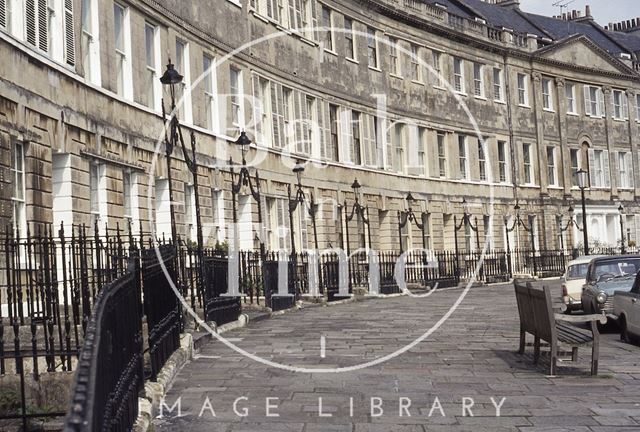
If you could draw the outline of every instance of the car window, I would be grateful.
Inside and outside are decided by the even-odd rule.
[[[624,276],[637,274],[640,269],[640,259],[630,259],[620,258],[620,259],[597,262],[594,269],[594,274],[596,280],[602,276],[602,275],[609,274],[613,276]]]
[[[578,264],[570,265],[567,270],[567,274],[566,278],[567,280],[580,279],[584,279],[586,276],[588,268],[588,263],[582,263]]]

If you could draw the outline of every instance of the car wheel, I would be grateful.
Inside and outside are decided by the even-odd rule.
[[[626,319],[624,315],[623,314],[620,318],[620,324],[619,322],[620,328],[620,340],[626,343],[630,343],[630,339],[627,326]]]

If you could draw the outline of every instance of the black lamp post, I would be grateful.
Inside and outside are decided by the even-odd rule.
[[[426,214],[425,212],[420,212],[420,221],[415,213],[412,208],[412,203],[416,201],[416,200],[409,191],[405,199],[407,203],[407,211],[401,211],[398,213],[399,229],[400,251],[401,255],[404,251],[404,246],[402,240],[402,231],[407,224],[414,223],[421,230],[422,236],[422,245],[423,249],[426,249],[425,227],[425,223],[424,218]]]
[[[520,225],[525,231],[530,233],[531,248],[532,252],[533,270],[534,274],[538,273],[537,272],[537,265],[535,257],[536,252],[535,247],[535,242],[533,226],[527,225],[525,221],[521,218],[520,211],[520,207],[517,201],[514,207],[515,213],[515,219],[511,227],[508,226],[508,220],[505,215],[504,222],[506,234],[507,249],[508,261],[508,267],[510,276],[512,276],[512,265],[510,257],[511,252],[510,248],[509,233],[513,232]]]
[[[357,215],[367,227],[367,235],[369,246],[371,248],[371,230],[367,207],[360,204],[361,196],[361,186],[357,178],[355,178],[351,186],[355,197],[355,201],[349,213],[348,208],[345,198],[344,208],[345,210],[345,223],[347,251],[347,254],[350,258],[351,252],[351,248],[349,234],[349,222]],[[351,258],[348,262],[350,279],[349,277],[349,286],[352,287],[352,279]],[[360,279],[359,274],[357,279]]]
[[[625,254],[626,252],[626,245],[624,229],[624,208],[622,204],[620,204],[618,208],[619,214],[619,219],[621,235],[621,254]]]
[[[260,247],[260,256],[263,267],[266,257],[264,238],[264,229],[263,225],[259,175],[257,169],[253,179],[249,172],[246,161],[246,155],[252,142],[245,131],[241,131],[239,137],[230,143],[240,146],[242,157],[242,164],[239,175],[236,177],[233,162],[231,158],[229,162],[232,182],[232,202],[234,230],[237,230],[238,217],[237,216],[237,197],[244,186],[248,186],[252,197],[258,203],[258,221],[261,232],[259,237]],[[251,300],[253,300],[253,292],[250,292]],[[258,293],[256,293],[258,302],[259,302]],[[237,239],[234,232],[234,237]]]
[[[580,227],[575,218],[575,213],[574,209],[571,204],[568,209],[569,216],[569,220],[565,226],[563,226],[562,221],[562,215],[560,215],[559,223],[560,237],[560,244],[562,253],[563,267],[565,263],[565,251],[564,238],[563,233],[569,230],[570,226],[574,226],[578,231],[582,232],[584,227]]]
[[[585,169],[581,169],[576,172],[579,187],[581,191],[581,199],[583,222],[583,231],[584,254],[585,256],[589,255],[588,230],[588,225],[586,215],[586,207],[585,190],[588,186],[588,173]]]
[[[287,185],[289,208],[290,237],[292,250],[291,259],[293,267],[292,278],[295,289],[296,296],[300,295],[297,282],[297,259],[295,242],[294,221],[293,216],[299,204],[303,206],[306,200],[304,191],[301,182],[303,173],[305,169],[304,164],[298,161],[292,170],[296,176],[297,181],[295,195],[292,197],[292,188],[290,184]],[[310,195],[310,203],[307,211],[312,221],[315,249],[318,250],[318,242],[316,222],[316,208],[312,192]],[[304,217],[302,214],[300,217]]]
[[[165,150],[167,173],[169,192],[170,216],[172,241],[177,242],[176,224],[173,203],[172,171],[171,166],[171,157],[175,146],[178,140],[179,121],[175,113],[170,119],[169,127],[165,129]],[[163,85],[169,86],[171,101],[171,112],[174,112],[176,107],[175,102],[175,85],[180,84],[183,78],[174,67],[170,60],[165,71],[160,80]],[[166,125],[166,113],[163,99],[162,104],[163,124]]]
[[[469,227],[476,235],[476,246],[478,251],[480,248],[479,232],[477,218],[478,217],[474,218],[474,222],[471,221],[471,216],[472,216],[469,212],[469,205],[464,197],[462,203],[463,211],[463,215],[462,219],[458,225],[457,218],[454,214],[454,235],[455,249],[457,268],[458,273],[460,269],[459,255],[458,236],[458,232],[464,227]]]

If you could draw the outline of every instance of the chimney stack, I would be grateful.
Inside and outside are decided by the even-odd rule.
[[[587,17],[591,17],[591,10],[590,5],[586,5],[585,10],[585,14]]]

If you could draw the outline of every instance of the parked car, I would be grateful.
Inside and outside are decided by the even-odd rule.
[[[640,271],[636,276],[632,287],[629,292],[621,291],[616,291],[614,296],[613,305],[614,314],[618,319],[621,340],[631,343],[631,339],[640,337]]]
[[[613,315],[613,306],[614,292],[619,291],[629,292],[634,284],[636,275],[640,269],[640,255],[620,255],[616,256],[600,257],[592,260],[589,265],[587,273],[587,282],[583,290],[581,297],[582,308],[585,313],[590,314],[603,312],[608,315]]]
[[[583,256],[571,261],[568,263],[564,274],[561,278],[562,286],[562,297],[563,303],[566,307],[566,311],[569,312],[579,310],[582,308],[581,297],[583,287],[586,283],[586,279],[589,263],[595,258],[602,257],[599,255],[592,255],[588,256]]]

